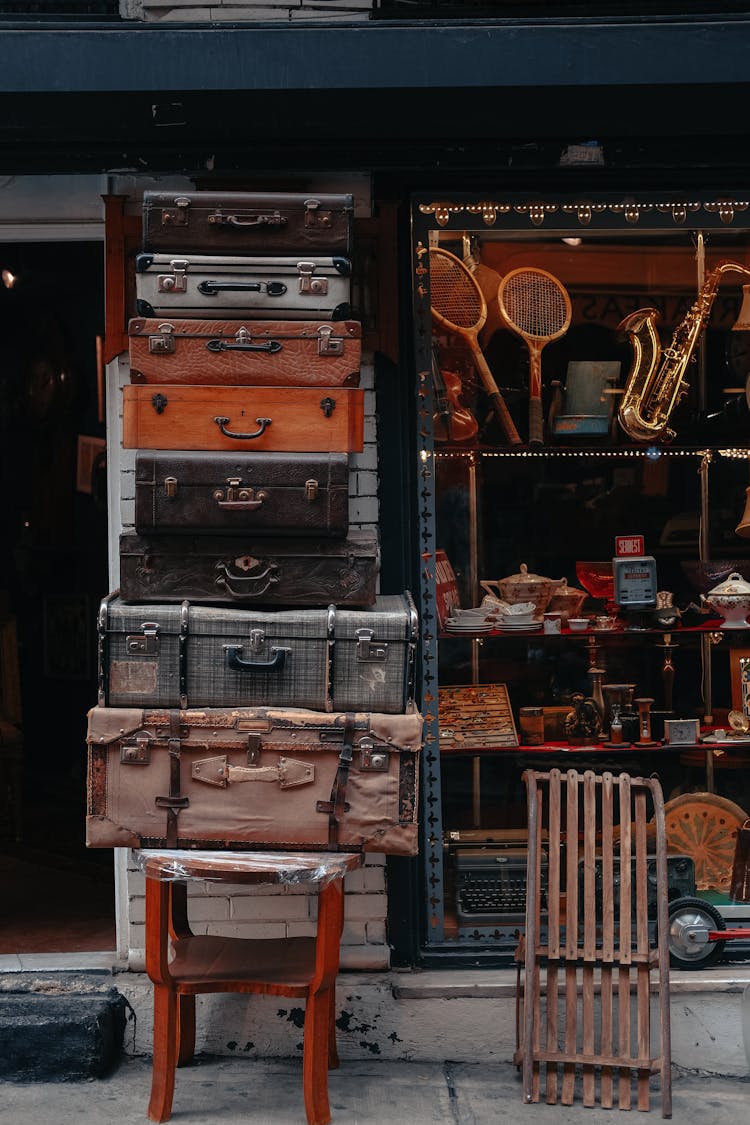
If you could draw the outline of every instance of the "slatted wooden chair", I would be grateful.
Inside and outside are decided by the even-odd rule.
[[[546,1103],[572,1105],[579,1083],[583,1106],[595,1106],[598,1084],[601,1107],[631,1109],[633,1080],[638,1110],[649,1110],[651,1076],[660,1075],[662,1117],[671,1117],[671,1059],[669,1009],[669,960],[667,944],[667,870],[663,796],[658,781],[621,774],[550,770],[547,774],[528,770],[523,775],[527,790],[529,839],[526,925],[517,956],[519,964],[516,1065],[522,1069],[523,1101],[539,1102],[543,1078]],[[656,917],[649,919],[647,806],[651,804],[655,829]],[[659,1028],[655,1053],[652,1049],[651,992],[656,990]],[[616,844],[614,828],[618,820],[620,827]]]

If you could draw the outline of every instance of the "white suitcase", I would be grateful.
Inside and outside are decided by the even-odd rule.
[[[345,320],[350,318],[351,262],[345,257],[235,257],[144,253],[136,256],[136,291],[138,316],[163,317],[178,314],[181,318],[307,320],[314,318]]]

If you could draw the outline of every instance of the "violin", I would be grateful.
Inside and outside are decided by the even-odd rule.
[[[435,442],[460,442],[472,440],[478,432],[478,423],[469,410],[462,406],[460,399],[462,388],[462,381],[459,375],[453,372],[441,370],[437,349],[433,346],[432,355],[432,372],[436,410],[433,417]]]

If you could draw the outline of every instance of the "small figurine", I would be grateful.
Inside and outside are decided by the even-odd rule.
[[[601,733],[602,727],[602,717],[599,709],[593,699],[585,696],[579,692],[574,692],[571,697],[573,708],[566,716],[564,722],[564,728],[567,739],[572,743],[580,743],[596,741]]]

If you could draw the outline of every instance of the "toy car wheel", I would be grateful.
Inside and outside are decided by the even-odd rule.
[[[684,897],[669,902],[668,913],[668,946],[672,967],[690,969],[709,966],[720,960],[726,943],[722,940],[708,941],[707,931],[726,929],[721,915],[715,907],[701,899]]]

